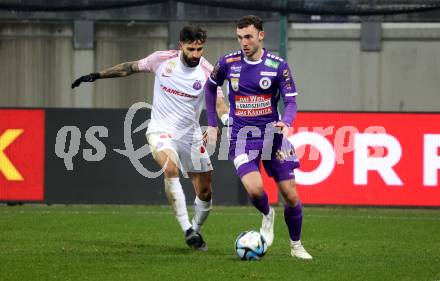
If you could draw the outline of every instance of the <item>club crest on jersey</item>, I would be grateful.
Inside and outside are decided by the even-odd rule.
[[[200,90],[202,88],[202,84],[200,80],[196,80],[193,85],[193,88],[196,90]]]
[[[171,77],[173,71],[176,66],[176,62],[172,61],[169,61],[165,67],[164,73],[162,73],[162,76],[167,77]]]
[[[230,80],[232,89],[235,91],[238,91],[239,89],[239,78],[231,78]]]
[[[270,78],[266,77],[262,77],[259,82],[259,84],[262,89],[266,89],[270,88],[271,84],[271,82]]]

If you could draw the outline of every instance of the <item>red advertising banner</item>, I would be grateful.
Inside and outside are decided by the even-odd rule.
[[[24,110],[2,109],[0,111],[0,200],[5,201],[42,201],[44,198],[44,158],[45,152],[44,137],[45,133],[44,120],[45,114],[43,110]]]
[[[398,113],[317,113],[299,113],[289,139],[295,146],[297,155],[301,163],[301,168],[296,170],[295,174],[301,201],[306,204],[370,205],[399,206],[440,206],[440,114]],[[274,182],[264,174],[265,187],[271,203],[278,203],[278,194]]]

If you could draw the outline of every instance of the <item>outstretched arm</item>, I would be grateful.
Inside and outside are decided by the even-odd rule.
[[[130,62],[125,62],[103,70],[99,72],[93,73],[86,75],[80,77],[73,82],[71,86],[73,88],[77,87],[83,82],[93,82],[98,79],[109,78],[120,77],[124,77],[140,71],[138,65],[138,61],[134,61]]]
[[[130,75],[134,73],[139,72],[138,61],[134,61],[130,62],[125,62],[114,66],[103,70],[99,72],[100,78],[105,78],[124,77]]]

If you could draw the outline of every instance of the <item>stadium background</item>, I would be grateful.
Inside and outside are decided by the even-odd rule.
[[[19,138],[4,151],[17,169],[27,171],[23,181],[10,180],[0,173],[0,201],[7,202],[85,203],[166,203],[159,179],[146,179],[136,171],[130,161],[113,150],[123,148],[123,119],[128,107],[139,101],[152,102],[153,75],[134,75],[127,78],[99,81],[72,90],[69,85],[75,77],[111,66],[120,62],[139,59],[154,51],[176,47],[179,28],[186,23],[198,23],[207,29],[209,37],[204,56],[214,64],[219,55],[237,49],[234,31],[234,21],[241,15],[252,13],[260,15],[265,21],[266,38],[265,47],[287,58],[293,70],[299,93],[298,102],[300,111],[322,113],[315,124],[306,124],[310,130],[315,127],[325,128],[333,124],[326,112],[364,112],[363,119],[372,120],[370,125],[383,126],[382,122],[392,125],[398,116],[393,113],[405,113],[403,122],[398,122],[399,142],[410,144],[402,147],[403,155],[412,150],[418,158],[412,165],[407,157],[399,173],[407,174],[415,167],[417,182],[406,183],[401,187],[386,184],[373,172],[369,172],[370,183],[364,187],[363,198],[380,197],[385,194],[372,190],[376,187],[393,190],[390,200],[365,201],[359,202],[346,196],[335,200],[309,200],[307,196],[304,203],[318,204],[440,206],[440,195],[437,178],[433,187],[422,184],[424,145],[411,146],[411,137],[423,139],[424,134],[434,134],[438,143],[438,114],[440,103],[440,5],[438,1],[317,1],[110,1],[0,1],[0,58],[2,65],[0,79],[0,93],[2,120],[0,128],[4,132],[14,127],[14,116],[22,114],[25,121],[27,111],[16,112],[8,109],[32,109],[41,119],[36,133],[44,145],[40,146],[44,154],[38,165],[28,169],[25,162],[19,163],[25,151],[30,151],[26,159],[36,159],[33,153],[37,153],[33,143],[22,146]],[[215,161],[217,169],[214,185],[219,204],[246,204],[247,200],[233,172],[232,164],[228,161]],[[74,169],[70,172],[55,151],[56,138],[62,126],[78,126],[81,132],[79,152],[73,159]],[[106,157],[98,161],[86,161],[82,155],[84,149],[97,149],[85,140],[85,133],[92,126],[104,126],[108,128],[108,136],[97,136],[106,146]],[[353,169],[347,166],[340,177],[346,178],[353,191],[360,186],[353,185]],[[431,201],[425,204],[422,199],[412,202],[415,192],[426,192]],[[349,117],[340,123],[341,127],[358,123],[357,117]],[[150,155],[141,161],[145,166],[155,169]],[[382,121],[373,118],[378,111],[390,114]],[[135,147],[141,147],[145,141],[139,135],[135,141]],[[421,131],[412,136],[413,128],[422,126]],[[185,187],[192,199],[190,185],[186,180]],[[331,193],[339,192],[332,181],[326,185],[335,188]],[[22,193],[26,188],[33,189],[30,196]],[[334,144],[335,132],[326,137]],[[302,189],[304,193],[314,188],[312,184]],[[277,203],[277,194],[271,194],[272,203]],[[36,183],[27,181],[40,173]],[[422,118],[419,124],[415,119],[413,113]],[[395,201],[399,196],[404,196],[405,200]],[[315,159],[315,168],[319,163],[321,158]],[[338,119],[347,118],[342,113]],[[404,189],[411,189],[403,195]]]
[[[430,280],[440,280],[440,189],[439,182],[440,156],[440,0],[286,0],[272,1],[250,0],[234,1],[78,0],[0,0],[0,280],[252,280]],[[138,74],[122,79],[99,80],[71,90],[70,85],[76,77],[125,61],[139,59],[156,50],[176,47],[178,30],[186,22],[196,22],[206,27],[209,37],[205,54],[212,63],[222,54],[238,48],[234,32],[234,20],[251,12],[265,19],[266,47],[287,58],[294,73],[299,93],[298,100],[299,112],[294,134],[295,142],[314,144],[300,147],[296,152],[303,155],[302,170],[297,172],[304,221],[301,240],[313,257],[312,263],[290,258],[289,236],[282,217],[283,206],[269,179],[265,184],[276,210],[275,240],[261,263],[241,262],[234,252],[233,244],[239,232],[260,227],[261,217],[249,203],[229,161],[217,160],[223,149],[213,156],[215,171],[213,211],[203,229],[203,235],[209,246],[207,253],[194,252],[188,248],[163,193],[162,178],[150,179],[143,177],[136,168],[158,171],[150,155],[142,155],[145,130],[135,131],[150,115],[147,109],[135,113],[131,126],[124,126],[128,108],[138,101],[152,102],[153,75]],[[184,185],[190,215],[194,191],[186,179]],[[130,149],[124,137],[124,130],[132,140],[135,157],[124,156]]]

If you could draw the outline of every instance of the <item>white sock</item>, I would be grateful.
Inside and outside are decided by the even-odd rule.
[[[177,219],[181,227],[183,232],[184,232],[191,227],[191,222],[190,224],[186,205],[185,196],[182,187],[180,183],[179,178],[165,178],[164,183],[165,181],[165,191],[169,202],[174,210]]]
[[[291,245],[294,246],[302,245],[300,240],[295,241],[293,240],[289,240],[291,241]]]
[[[199,232],[200,232],[201,228],[203,224],[207,218],[211,210],[212,206],[212,200],[208,201],[203,201],[196,196],[194,203],[194,212],[195,210],[194,216],[192,221],[192,225],[193,229]]]

